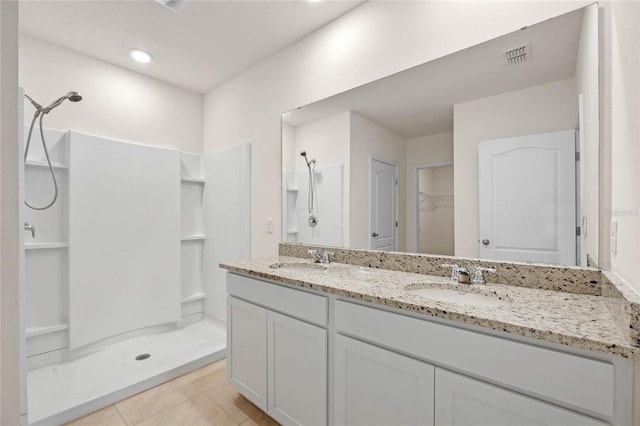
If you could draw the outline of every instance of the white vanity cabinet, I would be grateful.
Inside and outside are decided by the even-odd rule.
[[[566,426],[631,425],[632,362],[622,358],[572,349],[468,326],[352,300],[228,273],[228,379],[241,393],[282,424],[324,425],[393,425],[400,424],[452,426],[475,425],[561,425]]]
[[[286,425],[327,425],[327,362],[328,344],[326,327],[328,319],[328,301],[325,297],[234,274],[227,275],[228,306],[228,365],[227,369],[228,381],[246,397],[280,423]]]
[[[334,393],[336,424],[363,424],[374,421],[359,412],[373,406],[373,415],[384,417],[383,423],[393,424],[396,416],[406,424],[467,425],[630,425],[629,383],[625,379],[632,373],[628,363],[621,359],[617,362],[583,356],[470,330],[343,300],[336,300],[334,304],[335,346]],[[433,396],[420,391],[420,379],[431,371]],[[385,381],[389,383],[388,400],[384,400],[378,392],[386,386]],[[420,404],[432,411],[416,414],[415,404]],[[358,380],[364,381],[366,385],[356,384]]]
[[[335,338],[335,425],[385,426],[390,425],[434,425],[434,366],[377,346],[369,344],[338,334]]]
[[[435,424],[439,425],[464,426],[472,425],[479,426],[509,426],[513,425],[528,426],[552,425],[573,426],[603,426],[609,424],[523,395],[515,392],[439,368],[436,368]]]

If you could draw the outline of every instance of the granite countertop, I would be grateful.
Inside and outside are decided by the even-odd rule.
[[[452,285],[446,277],[337,263],[327,265],[313,264],[310,260],[293,257],[281,256],[277,258],[259,259],[221,263],[221,267],[231,271],[290,285],[319,291],[444,319],[551,342],[572,347],[605,353],[640,360],[640,348],[632,345],[623,323],[612,312],[609,298],[605,296],[565,292],[491,283],[481,286],[465,284]],[[502,300],[501,306],[478,306],[433,300],[408,292],[407,289],[426,287],[458,288],[467,292],[485,294],[496,300]],[[271,267],[276,263],[304,263],[312,266],[292,269]]]

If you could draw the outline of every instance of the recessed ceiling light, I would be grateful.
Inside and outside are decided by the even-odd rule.
[[[145,51],[141,49],[132,49],[128,52],[132,58],[138,62],[143,63],[148,63],[152,60],[152,56],[150,53]]]

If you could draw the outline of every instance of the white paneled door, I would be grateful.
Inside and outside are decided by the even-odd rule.
[[[481,258],[569,265],[576,265],[576,214],[575,155],[575,132],[574,130],[479,142],[479,254]]]
[[[398,243],[396,239],[397,229],[397,166],[373,159],[371,159],[370,172],[370,229],[369,244],[370,248],[374,250],[395,251]]]

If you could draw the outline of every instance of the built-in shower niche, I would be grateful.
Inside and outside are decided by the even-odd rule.
[[[286,195],[283,201],[283,206],[284,218],[283,229],[284,233],[283,238],[284,242],[289,242],[294,243],[298,242],[299,224],[299,220],[297,210],[299,195],[299,174],[292,170],[285,170],[284,176],[285,178],[283,184],[285,188],[283,192]]]
[[[182,302],[181,309],[182,321],[184,325],[204,319],[204,305],[206,296],[203,287],[205,229],[204,218],[204,189],[205,181],[204,166],[202,156],[198,154],[182,152],[181,157],[181,297]]]
[[[45,210],[34,210],[25,205],[21,205],[23,221],[35,227],[35,237],[28,231],[24,231],[26,313],[24,317],[27,346],[28,368],[34,368],[60,361],[61,349],[68,347],[68,208],[69,204],[68,161],[69,132],[50,129],[43,130],[58,188],[58,197],[54,205]],[[37,127],[33,131],[28,157],[25,162],[24,189],[25,200],[34,207],[46,206],[53,200],[54,188],[49,167],[42,146],[41,136]],[[30,126],[24,126],[24,140],[26,141]]]

